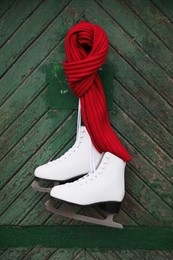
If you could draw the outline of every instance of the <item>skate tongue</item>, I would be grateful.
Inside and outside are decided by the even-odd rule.
[[[78,109],[77,124],[77,128],[76,141],[77,146],[80,138],[81,130],[81,110],[80,97],[79,100],[78,105]]]
[[[81,106],[80,99],[79,97],[78,108],[77,124],[77,132],[76,137],[77,135],[75,145],[78,146],[79,144],[80,137],[81,131],[81,130],[83,127],[81,125]],[[91,173],[95,173],[95,164],[93,152],[93,146],[90,136],[88,137],[89,139],[89,153],[90,167],[90,171]]]
[[[90,173],[95,173],[96,169],[95,164],[93,150],[93,146],[90,136],[89,137],[89,153],[90,167]]]

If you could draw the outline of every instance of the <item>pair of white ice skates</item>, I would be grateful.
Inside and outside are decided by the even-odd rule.
[[[100,208],[101,208],[110,214],[103,220],[76,214],[73,212],[64,212],[55,208],[51,199],[46,204],[46,208],[55,214],[91,223],[114,227],[118,228],[122,228],[122,225],[113,221],[114,213],[118,213],[122,201],[125,193],[125,184],[124,175],[126,162],[114,155],[108,152],[100,154],[91,143],[90,137],[85,127],[83,125],[78,132],[76,141],[72,148],[61,157],[36,168],[34,175],[39,179],[52,180],[55,186],[49,189],[40,187],[37,181],[35,180],[32,185],[35,190],[45,192],[50,192],[50,196],[59,200],[84,206],[95,204],[99,204]]]

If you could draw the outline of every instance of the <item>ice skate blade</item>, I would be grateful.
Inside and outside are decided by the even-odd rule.
[[[40,186],[38,181],[36,180],[34,180],[31,185],[31,186],[33,189],[33,190],[44,193],[50,193],[50,192],[53,187],[48,188],[44,187],[42,187]],[[56,183],[55,182],[53,186],[60,184],[57,182]]]
[[[67,211],[63,211],[55,208],[53,204],[53,202],[50,198],[45,204],[46,209],[51,212],[57,215],[65,217],[72,219],[89,223],[105,226],[122,229],[123,227],[123,225],[119,223],[113,221],[113,218],[114,214],[108,214],[108,216],[104,219],[98,219],[91,217],[86,216],[77,214],[72,211],[72,209],[71,209]]]

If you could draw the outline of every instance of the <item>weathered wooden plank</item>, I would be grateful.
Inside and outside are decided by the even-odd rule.
[[[94,259],[105,260],[117,260],[122,259],[117,255],[115,250],[101,248],[93,249],[88,248],[86,249],[88,253],[94,257]]]
[[[85,249],[81,250],[78,254],[76,254],[74,259],[76,260],[77,259],[83,259],[81,260],[89,259],[94,260],[95,258]]]
[[[173,120],[171,110],[172,112],[172,106],[171,106],[160,96],[162,87],[161,89],[161,86],[158,94],[150,85],[145,82],[142,77],[131,68],[128,63],[125,62],[117,53],[113,51],[112,54],[114,53],[115,54],[111,56],[112,58],[116,62],[115,69],[115,77],[133,97],[157,120],[158,120],[160,124],[172,134],[172,128],[173,126],[171,120]],[[167,145],[165,142],[165,146]],[[167,82],[164,83],[167,84]]]
[[[41,213],[42,215],[44,214],[46,219],[47,218],[51,215],[50,214],[44,207],[44,202],[43,197],[44,199],[45,194],[41,193],[38,193],[37,196],[30,186],[26,190],[19,194],[19,195],[14,202],[13,200],[12,203],[7,209],[1,216],[1,224],[4,225],[8,225],[6,224],[12,225],[16,225],[15,222],[17,222],[17,224],[23,220],[23,219],[32,209],[34,207],[38,204],[40,200],[43,200],[42,206],[43,204],[43,209]],[[46,201],[48,198],[48,196],[47,195],[47,199],[45,198]],[[26,207],[25,203],[26,201],[27,205]],[[38,217],[39,219],[39,214]]]
[[[30,250],[30,248],[7,248],[4,252],[0,257],[1,260],[22,260]]]
[[[163,225],[172,225],[173,215],[173,211],[167,204],[162,201],[159,196],[155,194],[155,192],[138,177],[131,171],[129,174],[127,181],[127,189],[130,194],[135,197],[137,201],[141,203],[142,207],[146,209],[157,221]]]
[[[144,85],[140,87],[141,93],[140,98],[145,97],[142,93],[147,87],[145,81],[147,81],[152,87],[150,89],[151,93],[146,97],[152,96],[154,88],[158,92],[160,96],[164,97],[171,106],[173,102],[173,80],[169,76],[165,74],[163,70],[155,63],[153,61],[132,39],[106,14],[101,9],[93,8],[92,12],[86,11],[86,17],[92,22],[96,22],[104,28],[107,33],[111,46],[120,54],[115,56],[118,60],[117,62],[115,58],[115,65],[116,73],[125,72],[126,68],[127,68],[128,64],[138,73],[135,77],[133,74],[133,80],[135,84],[138,78],[142,81]],[[125,59],[124,67],[119,67],[119,61],[119,56],[121,56]],[[125,74],[125,80],[128,79],[129,73]],[[99,16],[97,15],[98,11],[100,14]],[[158,96],[158,104],[160,99]],[[155,108],[152,108],[154,111],[155,113]],[[167,107],[165,104],[165,110]],[[97,18],[95,21],[95,16]],[[165,121],[165,126],[167,124]],[[127,66],[125,66],[126,62]],[[152,102],[149,103],[152,104]],[[168,112],[169,115],[169,109]],[[164,121],[164,115],[163,118]]]
[[[165,16],[173,23],[173,2],[171,0],[167,0],[165,5],[165,1],[163,0],[152,0],[152,1]]]
[[[20,210],[20,214],[15,212],[15,208],[16,204],[18,207],[19,203],[14,201],[13,203],[4,215],[8,215],[8,212],[11,213],[14,218],[12,221],[12,218],[8,218],[9,225],[10,223],[11,225],[13,221],[13,224],[18,225],[22,225],[29,226],[34,224],[35,225],[45,225],[45,223],[48,225],[53,225],[57,224],[56,220],[56,216],[54,216],[49,212],[46,210],[45,206],[45,202],[49,199],[49,195],[40,194],[33,192],[31,192],[31,188],[30,185],[27,189],[22,192],[20,197],[18,199],[21,203],[25,202],[27,204],[24,206],[24,210]],[[27,193],[32,193],[28,196],[27,197]],[[62,220],[60,224],[61,226],[62,224]],[[5,221],[5,216],[4,219]]]
[[[0,185],[2,189],[3,185],[13,177],[27,161],[28,159],[32,157],[33,153],[41,146],[62,122],[66,119],[70,112],[66,110],[63,110],[60,115],[55,111],[50,111],[43,116],[37,123],[21,140],[7,155],[0,163],[1,171],[1,183]],[[10,161],[11,163],[8,162]]]
[[[169,75],[173,75],[173,54],[156,36],[139,18],[135,13],[131,11],[125,3],[121,1],[110,1],[108,2],[104,0],[105,1],[99,2],[99,4],[110,16],[112,18],[116,21],[131,38],[134,42],[144,50],[146,54],[150,56],[155,62],[157,64],[166,71]]]
[[[137,260],[141,260],[142,259],[142,255],[138,252],[141,250],[136,251],[138,250],[117,250],[115,251],[117,255],[118,255],[120,259],[125,260],[135,260],[133,259]]]
[[[54,115],[49,112],[49,114],[43,117],[41,121],[23,138],[26,140],[30,140],[30,155],[28,154],[28,150],[26,149],[27,153],[27,157],[25,161],[25,165],[18,171],[16,175],[14,174],[14,170],[13,168],[11,175],[9,171],[3,171],[8,173],[7,179],[10,180],[7,185],[1,191],[1,199],[0,206],[1,214],[7,207],[11,206],[11,210],[17,211],[14,209],[18,208],[18,214],[19,212],[19,208],[11,205],[12,202],[18,203],[18,201],[20,205],[20,198],[16,201],[15,200],[20,194],[32,181],[34,177],[33,174],[35,167],[49,161],[54,154],[58,151],[63,148],[65,144],[69,141],[69,135],[75,130],[76,124],[73,123],[75,114],[67,120],[60,128],[60,126],[65,118],[70,115],[70,112],[63,110],[60,114],[56,113]],[[35,192],[28,192],[28,199],[31,207],[31,202],[35,203],[35,198],[38,194],[36,196]],[[15,216],[12,217],[12,213],[8,214],[7,212],[6,221],[8,218],[15,221]],[[19,151],[17,162],[20,163],[21,152]],[[40,138],[41,134],[43,139],[40,143],[38,138],[37,138],[37,134]],[[25,200],[25,203],[23,200],[23,204],[26,205],[26,199],[24,195],[20,197]],[[2,177],[1,179],[5,181],[5,176],[1,175]],[[6,219],[1,217],[1,220]],[[22,212],[18,215],[21,216]],[[12,167],[16,167],[14,164]],[[31,187],[27,188],[31,190]],[[28,211],[30,208],[28,205]],[[53,130],[53,135],[51,134]],[[12,178],[10,181],[11,176]],[[34,156],[31,155],[34,154]]]
[[[75,257],[79,254],[79,252],[83,251],[80,249],[67,249],[67,248],[65,249],[61,248],[63,249],[59,249],[54,252],[48,259],[49,260],[65,259],[75,259],[73,260],[77,259],[75,260],[79,259]]]
[[[171,201],[172,197],[172,185],[166,180],[165,180],[164,176],[160,176],[159,172],[156,167],[153,167],[147,159],[137,151],[139,149],[132,149],[133,158],[132,163],[130,166],[133,171],[146,183],[148,183],[151,189],[159,195],[162,199],[164,201],[170,205],[172,207]],[[167,197],[168,195],[168,199]]]
[[[112,117],[112,123],[116,129],[116,131],[120,132],[123,137],[125,136],[125,138],[129,143],[133,144],[133,146],[136,151],[133,151],[133,160],[129,166],[136,168],[135,173],[139,173],[138,174],[147,184],[149,180],[149,183],[150,187],[165,201],[172,207],[172,196],[173,196],[172,192],[170,192],[172,189],[172,185],[161,175],[160,175],[158,171],[147,171],[145,165],[147,166],[144,159],[146,157],[150,155],[150,150],[151,152],[154,148],[154,147],[150,138],[145,138],[148,136],[144,135],[143,135],[143,131],[130,120],[122,111],[119,107],[115,108],[116,113],[116,117]],[[138,156],[138,160],[135,160],[136,155],[138,152],[144,156],[145,156],[143,159]],[[144,136],[145,141],[140,138]],[[141,147],[141,141],[143,144],[142,150]],[[127,123],[128,121],[128,126],[124,127]],[[162,202],[163,207],[164,207],[164,203]],[[154,167],[150,166],[152,170],[152,168]],[[136,182],[140,181],[140,179]],[[142,151],[147,150],[144,152]],[[158,200],[160,200],[159,197]],[[170,214],[172,214],[171,211]],[[141,167],[140,169],[138,168]]]
[[[52,62],[55,58],[55,50],[54,49],[53,53],[48,56],[45,62],[38,67],[31,76],[24,81],[14,93],[5,103],[5,104],[0,107],[1,123],[1,134],[12,124],[29,105],[44,89],[48,84],[47,79],[47,72],[48,64]],[[49,107],[46,96],[45,95],[45,100],[42,101]],[[58,48],[59,53],[63,47],[62,43]]]
[[[144,226],[158,226],[160,225],[158,220],[157,220],[145,209],[141,203],[139,203],[138,199],[131,195],[133,195],[133,194],[129,188],[129,183],[127,173],[126,175],[126,192],[125,197],[122,204],[122,209],[130,218],[135,223],[137,223],[137,225]],[[133,187],[138,185],[138,182],[134,182],[136,181],[135,179],[134,181]],[[127,225],[128,227],[128,222],[122,222],[126,228]],[[129,226],[134,226],[133,222],[129,223]]]
[[[44,259],[49,259],[50,256],[51,258],[52,253],[53,255],[56,250],[52,248],[44,248],[40,247],[36,247],[32,249],[26,256],[21,259],[26,260],[30,260],[28,259],[37,260],[41,259],[46,260]]]
[[[146,25],[152,30],[154,34],[156,34],[163,43],[172,51],[173,51],[173,36],[172,38],[173,32],[173,26],[172,24],[163,14],[151,1],[147,0],[143,1],[135,0],[136,1],[128,0],[124,0],[129,7],[130,8],[135,12],[137,16],[139,16]]]
[[[142,259],[151,260],[168,260],[172,258],[169,258],[169,252],[167,251],[151,250],[150,251],[146,250],[138,250],[141,255],[144,258]]]
[[[159,174],[162,173],[158,169],[159,164],[162,164],[162,160],[165,158],[155,158],[159,149],[149,136],[143,132],[143,130],[139,127],[122,112],[119,107],[115,107],[116,115],[115,119],[112,115],[111,119],[114,126],[124,136],[125,136],[129,143],[131,143],[136,151],[136,153],[131,146],[130,150],[132,150],[134,160],[132,162],[133,166],[135,167],[137,172],[141,172],[142,176],[147,183],[149,177],[146,177],[146,172],[150,172],[150,184],[154,190],[158,189],[159,193],[164,195],[164,191],[170,192],[172,185],[166,179],[167,176]],[[169,195],[170,196],[167,202],[171,203],[172,198],[172,194]],[[142,157],[137,154],[137,150],[142,156]],[[154,150],[154,155],[150,152]],[[171,172],[170,174],[170,182],[171,180]],[[165,200],[167,196],[165,193]],[[128,129],[128,132],[125,130]],[[171,165],[170,163],[170,167],[172,167]],[[128,121],[128,126],[127,124]]]
[[[129,65],[121,59],[119,59],[117,65],[117,69],[115,69],[115,76],[118,81],[125,86],[126,90],[147,110],[150,114],[172,134],[172,122],[168,123],[170,118],[171,121],[172,115],[171,110],[172,112],[172,107],[160,96],[162,87],[160,85],[160,89],[158,93],[154,91],[155,90],[141,78],[139,74],[135,73],[136,72],[132,69],[131,69]],[[115,53],[115,58],[119,58],[118,57]],[[167,82],[165,82],[165,85],[167,85]],[[172,91],[171,88],[170,86],[170,90]],[[124,75],[126,75],[125,79]]]
[[[171,166],[173,162],[172,156],[173,152],[172,145],[173,141],[173,137],[167,130],[163,128],[159,121],[159,118],[156,120],[136,99],[132,97],[126,89],[126,87],[122,86],[119,82],[115,81],[114,84],[114,101],[139,127],[143,129],[144,133],[147,133],[153,141],[157,143],[158,146],[155,151],[155,155],[157,158],[153,161],[157,162],[157,168],[160,169],[161,174],[165,176],[168,180],[172,181],[172,168]]]
[[[1,0],[0,3],[0,18],[1,20],[4,14],[5,14],[15,1],[16,0]]]
[[[0,75],[3,75],[16,61],[27,49],[28,47],[32,48],[31,45],[34,44],[34,41],[37,40],[44,31],[51,23],[62,11],[70,1],[69,0],[63,1],[59,1],[52,0],[48,1],[44,1],[37,9],[27,20],[19,30],[8,40],[8,44],[4,45],[3,47],[0,51],[1,62],[2,62],[0,69]]]
[[[0,42],[0,46],[2,46],[8,39],[23,23],[34,11],[40,4],[43,0],[38,0],[36,1],[32,0],[30,1],[16,1],[12,6],[5,14],[0,22],[0,27],[1,35]]]
[[[25,109],[23,113],[15,120],[13,124],[8,127],[4,134],[0,137],[1,149],[0,160],[4,157],[5,157],[8,152],[17,144],[34,125],[46,112],[48,110],[48,106],[45,101],[46,99],[46,94],[47,88],[46,91],[43,87],[43,92],[41,92],[39,96],[29,105],[30,104],[26,103],[26,99],[23,99],[23,104],[27,105],[27,109]],[[21,95],[21,102],[18,103],[16,103],[16,113],[17,115],[20,111],[21,113],[21,108],[18,109],[18,104],[20,103],[20,106],[22,106],[22,96]],[[20,101],[20,98],[16,99],[17,102]],[[14,121],[14,118],[10,117],[12,121],[12,118]],[[15,113],[12,114],[15,115]]]
[[[43,35],[39,38],[31,48],[21,56],[15,64],[15,66],[12,66],[1,80],[1,91],[0,102],[1,104],[25,81],[28,76],[32,74],[35,69],[44,61],[57,46],[61,40],[65,37],[66,32],[78,21],[82,15],[83,9],[82,5],[80,5],[76,12],[76,8],[77,3],[75,1],[73,4],[68,6],[53,22],[50,27],[45,30]],[[58,53],[56,58],[56,62],[60,62],[65,59],[61,56],[65,54],[63,49],[63,54]],[[43,65],[42,71],[45,75],[45,69]],[[57,57],[60,55],[60,58]],[[16,73],[17,70],[17,75]]]
[[[0,226],[1,235],[0,240],[1,248],[6,247],[29,247],[31,248],[39,245],[39,246],[47,248],[78,248],[96,248],[133,249],[151,249],[168,250],[172,249],[173,228],[143,227],[142,228],[136,227],[130,227],[122,229],[109,228],[105,227],[95,226],[32,226],[26,227],[4,226]]]
[[[5,255],[5,251],[1,259],[3,260],[28,259],[47,259],[51,260],[64,259],[79,259],[78,255],[82,256],[80,255],[83,253],[79,254],[82,250],[83,249],[67,249],[69,248],[64,249],[60,249],[56,250],[57,249],[51,248],[35,247],[35,248],[31,250],[26,248],[10,248],[6,250],[6,254]],[[110,259],[136,260],[140,260],[145,258],[147,260],[151,259],[155,260],[172,259],[172,254],[171,252],[166,250],[162,251],[156,250],[115,250],[100,248],[89,248],[85,249],[89,255],[90,255],[95,259],[103,260],[107,259],[112,260]],[[46,256],[45,257],[47,258],[40,258],[42,257]],[[27,250],[29,252],[26,254]],[[31,257],[33,258],[28,258]]]
[[[0,247],[0,258],[1,256],[5,251],[7,249],[1,249]]]
[[[173,256],[173,250],[168,250],[170,251],[164,251],[166,256],[171,260],[172,260]]]
[[[56,133],[54,139],[49,141],[49,142],[43,149],[39,150],[39,154],[43,154],[39,157],[42,160],[38,162],[40,165],[45,162],[45,157],[47,161],[51,158],[55,157],[51,155],[54,153],[57,154],[58,151],[58,157],[65,153],[69,148],[71,148],[74,143],[74,137],[71,142],[71,133],[74,129],[71,129],[71,124],[69,121],[70,125],[67,123],[66,125],[62,126],[59,132],[59,133]],[[40,225],[44,223],[48,224],[54,224],[56,221],[56,217],[52,217],[52,213],[51,216],[51,220],[47,218],[50,214],[48,215],[45,209],[44,203],[47,201],[48,197],[46,195],[41,198],[34,207],[34,204],[32,208],[26,215],[23,214],[22,218],[24,218],[20,222],[18,218],[14,220],[16,224],[25,225],[31,225],[35,222],[35,225]],[[22,197],[25,197],[25,207],[29,209],[29,205],[30,201],[35,201],[35,197],[39,194],[34,192],[31,197],[27,199],[27,193],[29,192],[30,188],[29,186],[22,194]],[[48,151],[47,145],[50,146],[51,141],[52,142],[56,142],[56,140],[65,140],[63,144],[62,145],[63,149],[61,149],[61,146],[59,142],[59,148],[58,146],[51,150],[51,154],[49,150],[49,154]],[[65,139],[64,138],[64,134],[66,135]],[[73,126],[74,128],[74,124],[72,124]],[[69,138],[70,135],[70,140]],[[37,153],[36,156],[37,158]]]
[[[160,156],[164,157],[166,161],[165,164],[165,167],[161,169],[164,171],[166,167],[166,173],[167,172],[167,165],[172,163],[172,153],[173,151],[171,145],[173,142],[173,136],[161,125],[159,121],[154,118],[150,113],[151,112],[147,110],[132,96],[129,93],[126,89],[126,86],[122,86],[119,82],[115,81],[114,84],[114,100],[119,107],[124,110],[129,117],[139,126],[144,130],[144,132],[148,134],[152,139],[154,141],[164,150],[160,152]],[[169,123],[168,121],[167,127],[170,128]],[[157,100],[154,102],[158,102]]]

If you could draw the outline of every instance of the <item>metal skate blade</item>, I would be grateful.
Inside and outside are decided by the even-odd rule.
[[[40,192],[46,193],[50,193],[50,192],[53,187],[48,188],[44,187],[42,187],[40,186],[38,181],[36,180],[34,180],[31,185],[31,186],[33,189],[34,190]],[[58,182],[54,182],[54,185],[53,186],[59,185],[59,183]]]
[[[47,210],[57,215],[65,217],[72,219],[89,223],[106,226],[116,228],[122,229],[123,227],[123,225],[119,223],[113,221],[113,214],[108,214],[108,216],[104,219],[99,219],[82,215],[77,214],[71,209],[67,211],[63,211],[55,208],[53,204],[53,202],[50,198],[45,204]]]

